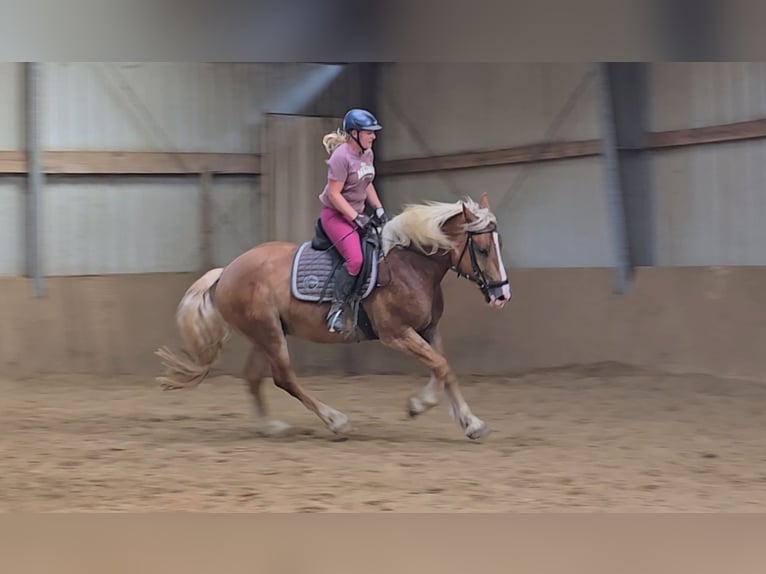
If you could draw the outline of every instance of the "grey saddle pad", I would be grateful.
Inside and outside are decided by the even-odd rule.
[[[311,242],[307,241],[300,245],[293,261],[291,276],[291,287],[292,295],[302,301],[316,302],[320,301],[320,295],[322,303],[332,301],[334,286],[334,277],[328,281],[335,265],[337,260],[334,252],[314,250],[311,246]],[[378,263],[377,250],[374,255],[369,276],[365,280],[362,291],[362,298],[367,297],[375,287],[377,279]]]

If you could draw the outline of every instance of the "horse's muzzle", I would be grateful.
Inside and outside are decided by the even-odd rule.
[[[489,290],[489,304],[491,307],[501,309],[512,297],[512,291],[509,284],[506,283],[500,287],[493,288]]]

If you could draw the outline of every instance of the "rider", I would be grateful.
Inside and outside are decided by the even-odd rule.
[[[336,274],[333,302],[326,319],[329,332],[341,332],[343,327],[342,316],[343,306],[351,293],[363,263],[360,232],[369,226],[371,219],[364,213],[365,203],[369,204],[375,211],[375,217],[381,225],[386,223],[387,217],[373,184],[375,173],[372,143],[376,137],[376,131],[383,129],[373,114],[366,110],[355,108],[345,114],[342,130],[326,134],[323,138],[323,144],[330,157],[327,161],[328,169],[327,183],[319,197],[322,204],[321,221],[325,232],[345,261]]]

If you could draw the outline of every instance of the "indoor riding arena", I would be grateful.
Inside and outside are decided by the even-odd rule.
[[[479,64],[115,63],[0,63],[0,460],[0,512],[172,511],[271,512],[766,512],[766,225],[766,63]],[[242,253],[271,241],[306,242],[313,238],[328,170],[322,136],[338,129],[348,108],[372,110],[382,127],[374,144],[377,191],[391,219],[411,204],[488,198],[502,242],[499,252],[513,295],[502,309],[489,306],[478,284],[449,270],[442,280],[441,346],[465,402],[490,432],[470,438],[454,417],[445,391],[432,409],[411,416],[411,400],[429,384],[429,366],[375,339],[326,344],[303,340],[285,327],[292,367],[304,391],[348,417],[349,427],[337,432],[267,375],[261,390],[280,432],[263,432],[245,374],[251,343],[235,328],[205,380],[189,388],[165,390],[162,347],[182,355],[185,346],[175,316],[186,290],[209,270],[225,267]]]

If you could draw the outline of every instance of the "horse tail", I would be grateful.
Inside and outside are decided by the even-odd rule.
[[[188,288],[177,307],[176,320],[185,348],[182,352],[186,356],[180,356],[166,347],[159,348],[155,353],[161,358],[166,369],[165,375],[157,378],[165,390],[194,387],[200,384],[209,373],[211,368],[220,355],[224,344],[231,334],[231,330],[216,308],[212,299],[212,291],[223,272],[223,268],[215,268],[205,273]]]

